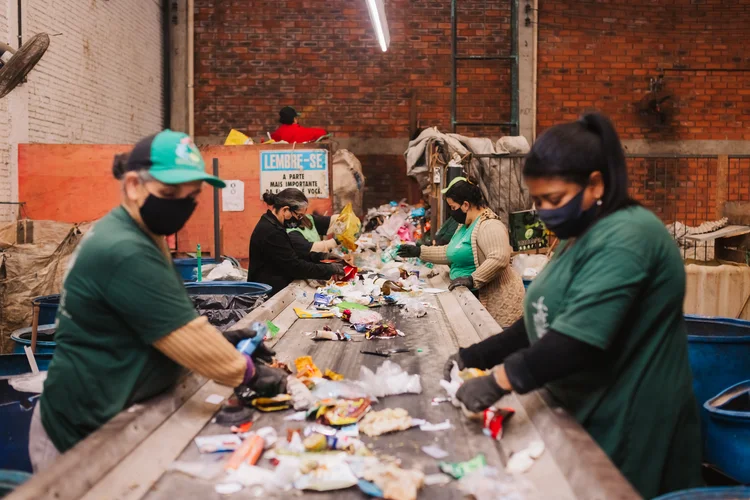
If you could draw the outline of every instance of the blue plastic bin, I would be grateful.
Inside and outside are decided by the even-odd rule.
[[[186,283],[185,286],[189,295],[242,295],[257,296],[270,293],[272,287],[265,284],[253,282],[217,281],[208,281],[204,282],[194,282]]]
[[[15,375],[21,375],[29,372],[30,368],[26,354],[13,353],[11,354],[0,355],[0,377],[7,377]],[[42,371],[46,371],[52,359],[52,353],[36,353],[35,356],[38,368]]]
[[[693,375],[694,390],[699,406],[725,389],[742,381],[750,379],[750,321],[726,318],[686,315],[688,339],[688,352]]]
[[[9,494],[18,486],[19,486],[31,478],[31,474],[22,471],[12,470],[0,470],[0,498],[2,498]]]
[[[28,450],[29,431],[33,410],[39,398],[39,394],[19,392],[12,388],[7,379],[0,379],[0,469],[17,470],[28,472],[32,471]],[[2,355],[0,359],[0,374],[13,372],[18,373],[22,367],[16,355]],[[26,367],[22,374],[32,371],[26,362]],[[41,356],[38,360],[38,364],[42,364]]]
[[[707,488],[697,488],[679,491],[660,496],[652,500],[746,500],[750,499],[750,487],[709,487]]]
[[[532,281],[532,279],[523,278],[524,289],[525,287],[526,291],[529,287]]]
[[[193,282],[197,281],[197,259],[193,258],[184,258],[182,259],[173,259],[175,267],[182,277],[185,282]],[[202,265],[209,265],[217,264],[216,259],[212,258],[202,258]]]
[[[43,325],[38,325],[37,342],[36,354],[50,354],[54,352],[56,345],[54,340],[55,326],[51,324]],[[16,353],[24,353],[24,345],[31,346],[31,326],[14,331],[9,338],[15,342],[13,352]]]
[[[728,388],[706,402],[704,408],[708,414],[708,421],[705,427],[705,445],[704,454],[705,460],[720,470],[725,474],[743,484],[750,484],[750,379]]]
[[[57,312],[59,306],[60,298],[60,294],[52,294],[54,295],[40,296],[32,299],[32,303],[40,306],[38,325],[49,325],[55,323]]]

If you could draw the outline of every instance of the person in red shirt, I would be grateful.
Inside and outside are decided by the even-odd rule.
[[[286,106],[279,111],[281,125],[275,132],[271,134],[271,138],[275,141],[285,141],[289,143],[302,143],[314,141],[326,135],[326,130],[319,128],[311,128],[303,127],[298,124],[298,114],[293,108]]]

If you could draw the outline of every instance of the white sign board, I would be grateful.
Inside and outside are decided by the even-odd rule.
[[[244,211],[244,182],[237,180],[225,180],[227,185],[222,191],[222,210],[228,212],[240,212]]]
[[[318,150],[268,150],[260,151],[260,195],[266,192],[277,193],[284,189],[292,187],[299,189],[309,198],[330,198],[328,179],[328,151],[323,149]]]

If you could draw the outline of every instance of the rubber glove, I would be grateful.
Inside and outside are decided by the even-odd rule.
[[[465,368],[465,364],[463,360],[460,355],[460,352],[456,352],[456,353],[449,357],[444,365],[444,380],[451,382],[451,372],[453,368],[453,364],[455,361],[458,365],[459,370],[463,370]]]
[[[420,257],[421,253],[421,248],[417,245],[400,245],[397,251],[397,256],[404,258],[409,258]]]
[[[463,286],[471,290],[474,288],[474,281],[472,276],[468,276],[466,277],[462,277],[456,278],[451,281],[449,285],[449,290],[453,290],[458,287]]]
[[[457,399],[463,403],[469,411],[476,413],[484,410],[491,406],[509,392],[501,388],[497,383],[493,374],[489,374],[491,375],[474,378],[464,382],[458,390],[456,394]]]

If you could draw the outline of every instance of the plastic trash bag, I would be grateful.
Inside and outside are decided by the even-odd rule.
[[[333,232],[338,241],[345,247],[351,251],[357,250],[356,241],[361,228],[361,221],[354,213],[351,203],[348,203],[341,212],[332,226]]]
[[[487,466],[468,474],[459,480],[459,488],[465,493],[472,496],[477,500],[493,500],[500,498],[511,500],[534,500],[539,498],[538,493],[533,484],[525,478],[508,474],[503,474],[493,467]]]
[[[247,273],[242,270],[235,267],[230,260],[225,260],[212,269],[204,279],[204,281],[247,281]]]
[[[361,365],[359,383],[362,387],[367,389],[373,396],[380,397],[409,393],[420,394],[422,391],[419,375],[410,375],[398,365],[387,359],[374,373],[367,367]]]
[[[250,312],[259,306],[267,299],[267,294],[253,296],[249,295],[191,295],[190,297],[193,304],[199,314],[207,317],[210,324],[223,332],[227,330]]]
[[[328,399],[349,399],[370,398],[377,402],[376,394],[372,394],[370,388],[358,382],[350,381],[331,381],[324,379],[315,379],[315,386],[311,391],[312,395],[316,401]]]

